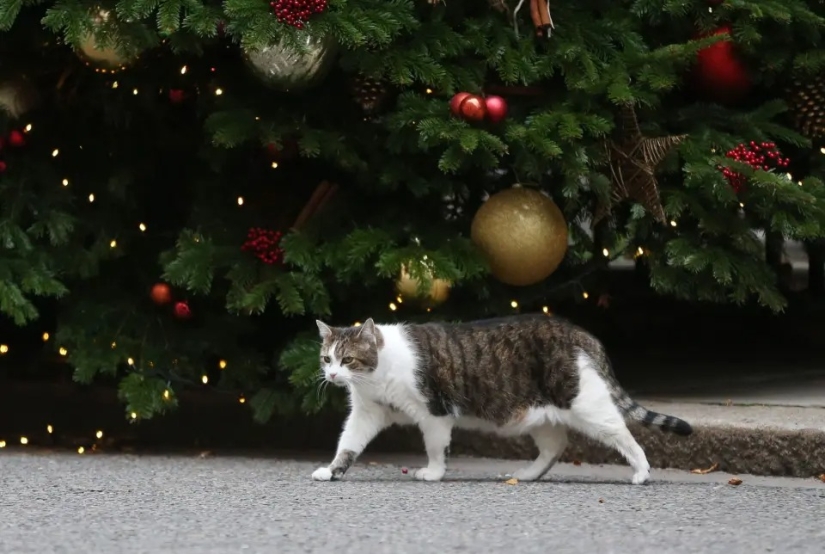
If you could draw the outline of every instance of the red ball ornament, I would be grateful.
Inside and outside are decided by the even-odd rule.
[[[279,22],[285,23],[301,30],[312,15],[321,13],[325,11],[327,7],[327,0],[271,0],[270,5]]]
[[[279,245],[283,235],[282,232],[264,228],[256,227],[249,230],[247,235],[247,239],[242,246],[241,250],[247,252],[252,252],[259,260],[268,265],[273,265],[283,260],[283,251]]]
[[[752,82],[747,70],[736,52],[735,44],[730,40],[723,40],[699,51],[693,73],[693,80],[699,92],[710,100],[727,104],[734,103],[746,95],[751,90]],[[724,35],[731,35],[731,26],[724,25],[708,34],[701,37]]]
[[[505,119],[508,110],[508,106],[506,100],[499,96],[494,95],[485,97],[485,105],[488,119],[494,123],[497,123]]]
[[[790,163],[790,159],[782,156],[774,142],[760,142],[752,141],[748,144],[741,144],[726,153],[726,157],[737,161],[746,163],[755,169],[770,171],[776,169],[786,169]],[[735,192],[738,193],[744,190],[747,180],[746,176],[730,168],[724,167],[720,169]]]
[[[170,89],[168,93],[169,100],[173,104],[181,104],[185,99],[185,91],[181,89]]]
[[[462,117],[471,121],[481,121],[485,118],[487,110],[484,99],[482,97],[475,95],[469,95],[460,103],[460,109]]]
[[[176,318],[184,320],[191,318],[191,309],[186,301],[179,301],[175,303],[173,308],[173,312]]]
[[[12,130],[9,134],[8,140],[8,144],[13,147],[21,147],[25,145],[25,138],[22,132],[16,130]]]
[[[165,283],[157,283],[152,287],[150,295],[153,301],[158,305],[164,305],[170,303],[172,300],[172,294],[171,287]]]
[[[450,110],[453,115],[457,117],[461,117],[462,113],[460,108],[462,103],[467,97],[472,96],[467,92],[459,92],[453,96],[450,102]]]

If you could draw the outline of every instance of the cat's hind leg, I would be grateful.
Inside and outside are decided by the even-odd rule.
[[[590,357],[582,353],[577,360],[579,372],[579,393],[573,402],[570,411],[569,425],[578,431],[618,451],[628,462],[634,470],[632,484],[642,484],[648,481],[650,466],[643,450],[628,429],[623,416],[614,403],[609,388],[603,379],[594,368]]]
[[[544,424],[534,429],[530,433],[539,451],[537,458],[528,466],[517,470],[512,476],[521,481],[532,481],[540,479],[552,468],[562,455],[568,444],[567,429],[560,425]]]
[[[440,481],[445,474],[447,457],[451,439],[451,435],[454,422],[451,417],[438,417],[432,416],[420,422],[419,426],[422,433],[428,460],[428,466],[417,470],[414,475],[416,479],[424,481]]]

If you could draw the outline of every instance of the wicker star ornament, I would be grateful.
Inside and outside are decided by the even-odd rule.
[[[686,137],[686,135],[675,135],[659,137],[645,137],[640,129],[633,104],[621,105],[617,120],[617,139],[608,140],[604,143],[608,153],[612,186],[611,197],[608,203],[600,203],[594,216],[595,224],[611,211],[612,206],[628,199],[634,200],[646,208],[657,221],[664,223],[666,219],[660,197],[655,172],[657,166],[668,153]]]

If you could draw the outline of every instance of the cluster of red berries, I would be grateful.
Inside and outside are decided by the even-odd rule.
[[[279,22],[285,23],[299,29],[303,28],[304,24],[312,15],[321,13],[325,11],[328,4],[328,0],[271,0],[270,5]]]
[[[242,246],[243,251],[251,252],[264,263],[271,265],[279,262],[283,256],[283,251],[279,246],[283,234],[279,231],[256,227],[249,229],[246,242]]]
[[[761,142],[752,141],[748,144],[741,144],[727,153],[726,157],[737,161],[746,163],[755,169],[760,169],[767,171],[776,168],[784,168],[789,165],[790,159],[782,156],[775,143],[771,142]],[[744,188],[747,177],[729,168],[723,168],[722,172],[735,192],[738,193]]]

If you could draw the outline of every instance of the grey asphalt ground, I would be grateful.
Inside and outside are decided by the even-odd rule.
[[[507,485],[501,475],[525,462],[453,459],[446,482],[421,483],[402,473],[400,465],[421,466],[422,457],[366,457],[349,472],[345,481],[329,483],[312,482],[309,475],[329,454],[287,459],[210,456],[155,456],[44,454],[5,450],[0,456],[0,554],[96,553],[106,554],[229,553],[428,553],[655,554],[688,553],[692,554],[821,553],[825,547],[825,483],[812,479],[786,479],[739,476],[744,483],[731,487],[725,474],[693,475],[685,472],[654,470],[652,482],[644,486],[630,486],[628,467],[559,465],[543,482]]]

